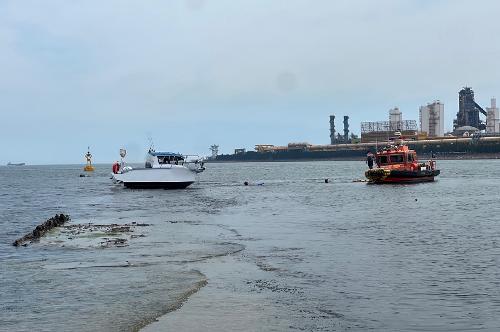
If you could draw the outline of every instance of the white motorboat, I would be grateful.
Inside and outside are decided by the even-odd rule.
[[[146,189],[151,188],[174,189],[182,189],[187,187],[196,181],[196,175],[204,171],[205,169],[203,160],[196,156],[185,156],[177,153],[165,152],[156,152],[153,148],[148,151],[144,168],[132,168],[124,163],[123,158],[125,157],[126,151],[122,149],[120,153],[122,160],[121,164],[115,163],[113,166],[113,180],[117,183],[121,183],[128,188],[137,188]]]

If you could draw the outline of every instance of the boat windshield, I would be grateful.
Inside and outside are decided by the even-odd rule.
[[[179,165],[177,164],[182,164],[184,161],[183,157],[179,156],[158,156],[158,163],[161,165],[170,164],[174,164]]]
[[[377,164],[380,165],[397,164],[406,162],[403,154],[395,154],[393,155],[382,155],[377,157]]]
[[[384,165],[388,163],[388,159],[387,156],[380,156],[379,155],[377,164],[380,165]]]
[[[395,155],[390,155],[390,162],[393,163],[403,163],[404,161],[404,156],[402,154],[399,154]]]

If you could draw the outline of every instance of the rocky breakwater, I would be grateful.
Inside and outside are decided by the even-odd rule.
[[[55,216],[47,220],[43,224],[37,225],[33,231],[14,241],[12,246],[26,246],[31,243],[38,240],[42,237],[49,231],[57,227],[63,226],[67,222],[70,220],[70,216],[62,214],[55,215]]]

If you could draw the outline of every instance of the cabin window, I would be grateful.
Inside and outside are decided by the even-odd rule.
[[[159,165],[173,164],[177,165],[180,164],[182,165],[184,161],[183,157],[181,156],[159,156],[157,157]]]
[[[389,163],[388,162],[387,156],[380,156],[378,160],[378,164],[380,165],[385,164]]]
[[[414,161],[414,157],[413,154],[408,154],[408,162],[413,162]]]
[[[390,162],[393,163],[400,163],[404,162],[404,156],[402,155],[391,155],[390,158]]]
[[[161,165],[166,164],[170,164],[171,162],[170,157],[168,156],[159,156],[158,159],[158,163]]]

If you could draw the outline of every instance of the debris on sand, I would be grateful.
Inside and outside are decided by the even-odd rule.
[[[36,241],[37,243],[46,234],[42,243],[57,244],[64,246],[104,248],[117,247],[123,247],[127,246],[130,239],[142,238],[146,236],[144,233],[135,234],[135,231],[139,228],[150,226],[150,224],[135,222],[127,224],[95,224],[91,223],[77,224],[64,224],[71,219],[68,215],[60,214],[47,220],[44,224],[39,225],[31,232],[13,242],[13,246],[26,246]],[[57,227],[59,231],[48,234],[48,232]]]
[[[112,239],[104,239],[106,240],[100,243],[101,247],[105,248],[110,247],[123,247],[127,246],[127,241],[129,240],[122,238],[116,238]]]
[[[38,240],[42,237],[49,231],[56,227],[64,226],[62,225],[71,219],[68,215],[61,214],[57,215],[47,220],[41,225],[37,225],[33,231],[14,241],[12,246],[26,246],[34,241]]]
[[[65,243],[65,246],[104,248],[119,247],[127,247],[130,239],[141,238],[147,236],[144,234],[134,234],[137,228],[150,226],[150,224],[134,222],[127,224],[95,224],[91,223],[66,225],[62,227],[60,233],[51,239],[53,243]]]

